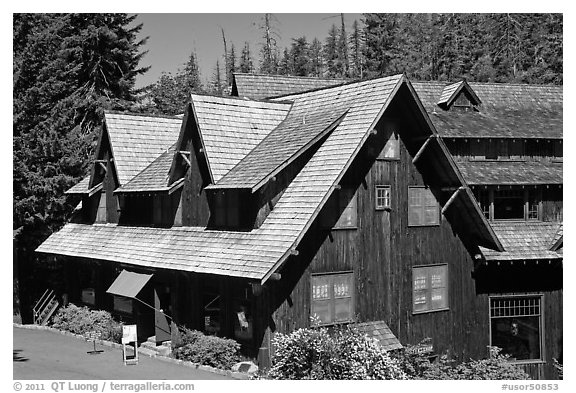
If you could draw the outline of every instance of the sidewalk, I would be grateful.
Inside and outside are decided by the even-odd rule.
[[[107,346],[97,345],[97,349],[105,351],[98,354],[88,354],[87,351],[93,350],[93,343],[77,338],[63,335],[47,330],[26,329],[13,326],[13,379],[18,380],[34,379],[99,380],[233,380],[233,378],[205,371],[144,356],[140,356],[138,365],[124,366],[121,350]]]

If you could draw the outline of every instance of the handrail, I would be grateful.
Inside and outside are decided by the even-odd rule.
[[[48,289],[50,288],[46,289],[42,296],[40,298],[33,307],[33,311],[36,316],[37,310],[38,312],[38,307],[39,305],[47,295],[49,293],[50,289]]]

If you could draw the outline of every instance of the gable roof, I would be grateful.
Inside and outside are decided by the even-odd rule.
[[[180,131],[182,120],[176,117],[167,117],[111,112],[105,112],[105,128],[108,133],[117,174],[120,185],[125,184],[150,164],[155,159],[176,142]]]
[[[496,221],[492,223],[493,229],[504,247],[504,251],[500,252],[486,249],[481,247],[481,251],[487,261],[516,260],[528,260],[555,259],[562,258],[562,254],[551,250],[551,244],[562,224],[557,222],[521,221],[507,222],[509,221]]]
[[[469,185],[526,185],[549,184],[563,184],[563,162],[544,161],[484,160],[479,161],[457,160],[458,167]]]
[[[287,76],[279,75],[235,73],[233,75],[232,95],[242,97],[253,99],[262,99],[297,93],[326,87],[330,87],[349,82],[349,80],[343,79],[336,79],[309,77]]]
[[[393,333],[387,324],[383,321],[373,321],[367,322],[356,323],[352,325],[352,328],[373,338],[377,339],[381,346],[387,351],[395,350],[403,348],[403,347],[399,340]]]
[[[90,176],[87,176],[82,179],[75,185],[63,193],[69,195],[81,194],[85,194],[89,192],[89,190]]]
[[[562,252],[560,251],[563,247],[563,223],[560,223],[560,225],[552,240],[550,247],[550,250],[553,251]]]
[[[248,188],[253,192],[264,184],[290,162],[294,160],[328,133],[333,130],[346,114],[347,109],[335,109],[328,107],[313,107],[309,105],[295,104],[281,124],[272,131],[249,153],[219,181],[214,185],[207,187],[208,189],[225,188]]]
[[[463,80],[444,87],[437,104],[438,105],[444,108],[449,108],[460,94],[464,93],[470,98],[473,105],[477,105],[481,103],[481,102],[477,95],[466,81]]]
[[[281,103],[252,101],[235,98],[207,96],[192,94],[191,99],[192,110],[196,120],[203,145],[206,150],[206,155],[213,182],[217,182],[267,136],[286,116],[291,107],[291,103]]]
[[[416,164],[424,179],[445,207],[456,206],[442,212],[451,224],[463,233],[475,236],[479,244],[501,250],[501,246],[476,203],[472,194],[459,172],[446,147],[438,136],[407,79],[402,75],[388,77],[303,93],[289,97],[297,109],[301,106],[320,113],[328,108],[338,113],[348,112],[326,138],[281,195],[275,206],[260,227],[247,232],[211,230],[189,227],[156,228],[128,227],[111,224],[99,225],[68,224],[38,247],[38,252],[93,258],[145,266],[250,278],[264,282],[291,256],[369,137],[377,123],[389,108],[394,108],[410,126],[403,127],[398,131],[411,155],[422,157]],[[457,187],[458,191],[453,194],[444,193],[443,186]]]
[[[168,184],[169,174],[175,150],[175,144],[174,144],[152,162],[138,174],[125,184],[116,189],[113,193],[140,192],[169,191],[171,187]]]
[[[467,82],[471,88],[481,100],[480,112],[466,112],[438,110],[437,104],[446,86],[444,82],[426,81],[428,82],[412,82],[413,86],[440,135],[444,137],[467,138],[533,138],[562,139],[563,86],[541,85],[532,85]]]

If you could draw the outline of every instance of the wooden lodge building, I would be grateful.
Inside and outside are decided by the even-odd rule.
[[[274,332],[286,333],[313,323],[328,325],[354,323],[391,350],[429,337],[434,351],[462,360],[488,357],[487,345],[499,346],[535,378],[557,378],[551,359],[562,360],[562,87],[471,83],[411,82],[403,75],[350,83],[305,78],[235,74],[231,98],[192,94],[182,118],[106,112],[91,175],[67,192],[82,200],[72,220],[38,247],[37,251],[66,257],[70,301],[112,311],[124,321],[137,323],[142,338],[155,335],[158,342],[169,339],[168,315],[176,324],[239,340],[245,353],[267,364]]]

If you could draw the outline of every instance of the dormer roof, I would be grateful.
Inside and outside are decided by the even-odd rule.
[[[458,104],[459,101],[462,100],[468,103],[472,106],[475,107],[481,104],[480,100],[474,91],[466,81],[464,80],[445,86],[437,103],[437,105],[444,109],[449,109],[453,105]]]

